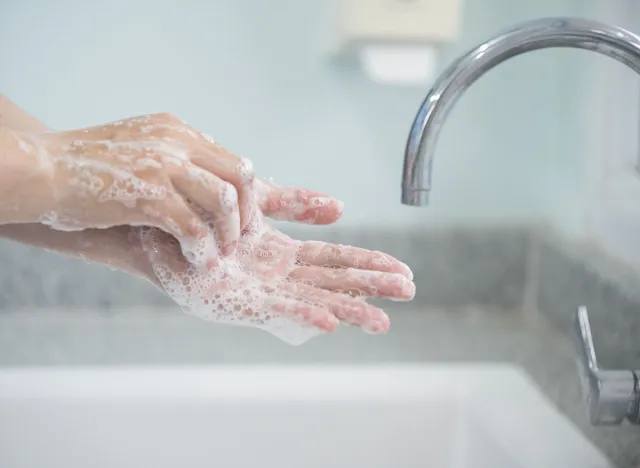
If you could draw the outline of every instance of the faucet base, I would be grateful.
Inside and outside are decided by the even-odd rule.
[[[640,424],[640,390],[638,386],[638,378],[639,372],[635,370],[605,370],[599,369],[589,323],[586,307],[580,306],[575,316],[572,331],[572,336],[578,356],[578,371],[584,394],[589,421],[593,426],[614,425],[621,425],[625,420],[635,425]]]

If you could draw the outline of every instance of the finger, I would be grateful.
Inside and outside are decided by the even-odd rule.
[[[390,324],[389,318],[382,309],[369,304],[360,298],[355,298],[348,295],[333,292],[311,286],[303,283],[295,282],[281,284],[281,289],[291,294],[297,294],[306,299],[322,305],[326,308],[340,320],[354,326],[358,326],[367,332],[372,334],[385,333],[388,331]]]
[[[224,297],[229,291],[229,285],[215,284],[205,293],[204,303],[213,311],[208,317],[220,322],[224,321],[241,325],[255,325],[268,327],[269,324],[277,323],[280,328],[284,327],[295,333],[295,329],[300,326],[311,326],[323,332],[330,332],[335,330],[339,323],[335,316],[324,306],[303,301],[286,292],[277,289],[264,287],[251,290],[240,303],[229,302],[225,303]],[[291,325],[295,325],[292,329]]]
[[[211,173],[216,175],[223,180],[231,184],[236,188],[240,217],[240,228],[243,229],[251,222],[256,208],[255,201],[254,186],[254,175],[253,164],[249,159],[237,157],[218,145],[212,142],[212,140],[203,136],[202,140],[206,150],[189,156],[192,163]]]
[[[192,264],[205,266],[209,269],[218,264],[218,252],[214,237],[208,234],[207,226],[201,217],[187,205],[185,201],[176,195],[153,205],[148,205],[143,209],[147,218],[145,225],[156,227],[174,236],[179,242],[183,254]]]
[[[172,236],[158,228],[144,226],[132,229],[131,234],[131,242],[139,242],[151,265],[157,281],[154,282],[163,288],[171,278],[167,276],[180,275],[186,273],[191,266],[184,256],[179,242]]]
[[[329,243],[318,241],[307,241],[301,243],[299,258],[300,263],[307,265],[330,267],[341,267],[401,274],[413,281],[413,274],[411,270],[407,265],[388,254],[377,251],[372,251],[355,247]]]
[[[344,206],[342,202],[334,198],[321,193],[296,187],[282,187],[270,182],[255,180],[255,186],[258,203],[264,215],[279,220],[321,225],[334,224],[342,215]]]
[[[240,224],[237,193],[234,186],[224,181],[213,174],[197,166],[189,165],[172,175],[172,182],[175,188],[196,205],[203,209],[211,220],[222,254],[226,256],[233,252],[237,244],[240,234]]]
[[[354,269],[350,268],[342,269],[313,266],[304,266],[294,270],[289,274],[289,278],[326,290],[357,296],[388,298],[403,301],[412,300],[415,294],[415,287],[414,283],[401,274]]]
[[[338,319],[325,307],[309,303],[295,298],[290,295],[280,292],[265,299],[265,304],[273,313],[289,320],[297,321],[305,325],[310,325],[324,332],[333,332],[339,324]]]

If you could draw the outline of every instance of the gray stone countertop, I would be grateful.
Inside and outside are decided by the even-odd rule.
[[[596,428],[589,426],[582,401],[573,351],[565,336],[540,319],[528,319],[510,311],[484,310],[475,308],[443,310],[418,310],[410,304],[395,304],[387,308],[392,320],[392,329],[385,336],[369,336],[353,328],[343,327],[334,334],[315,338],[301,347],[292,347],[259,330],[209,324],[181,314],[172,309],[110,311],[104,314],[50,311],[10,312],[0,315],[0,365],[124,365],[276,363],[314,363],[439,362],[511,362],[521,366],[528,372],[551,400],[619,467],[640,467],[640,429],[626,426],[620,427]]]

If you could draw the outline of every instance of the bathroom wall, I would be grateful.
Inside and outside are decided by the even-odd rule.
[[[606,57],[594,59],[590,66],[590,89],[607,91],[593,93],[587,100],[589,127],[587,143],[588,179],[589,191],[586,210],[588,215],[587,234],[590,240],[598,244],[619,259],[637,268],[640,264],[640,244],[637,240],[640,232],[640,141],[640,81],[637,74],[629,68]],[[616,0],[606,4],[599,15],[607,22],[619,25],[636,33],[640,32],[640,5],[632,0]]]
[[[53,8],[48,0],[3,1],[0,7],[0,90],[54,128],[80,127],[141,113],[170,111],[209,133],[234,152],[252,158],[260,174],[283,183],[305,185],[337,195],[347,202],[342,225],[355,227],[432,225],[439,224],[519,223],[552,217],[568,231],[579,233],[584,225],[584,122],[585,66],[588,58],[576,51],[548,50],[514,58],[482,78],[455,107],[441,137],[435,167],[433,204],[427,209],[408,208],[399,204],[403,149],[408,128],[427,89],[395,89],[371,84],[353,64],[335,64],[322,55],[326,8],[323,0],[129,1],[90,2],[59,0]],[[515,3],[511,0],[466,0],[462,37],[442,53],[441,68],[470,46],[515,23],[540,16],[587,15],[594,0],[545,0]]]

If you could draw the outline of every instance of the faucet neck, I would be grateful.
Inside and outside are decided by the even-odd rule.
[[[562,47],[589,50],[614,58],[640,74],[640,37],[621,28],[586,19],[576,18],[543,18],[527,22],[500,34],[475,47],[460,57],[440,75],[420,107],[410,130],[405,150],[402,187],[402,203],[406,205],[419,206],[428,204],[428,194],[431,189],[432,167],[435,148],[440,130],[450,110],[460,97],[478,78],[497,65],[510,58],[533,50]]]

